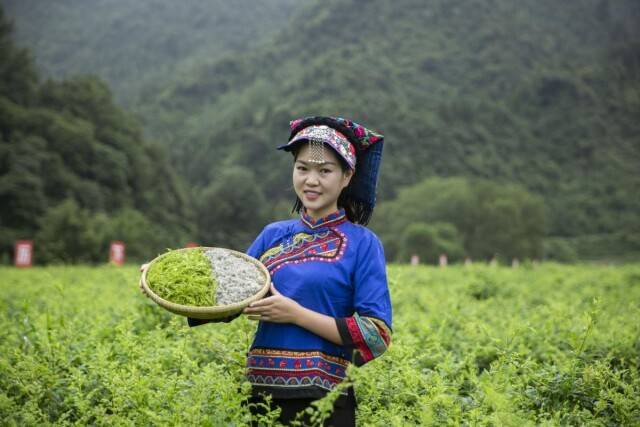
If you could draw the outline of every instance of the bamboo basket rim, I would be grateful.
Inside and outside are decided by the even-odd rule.
[[[142,287],[148,297],[160,306],[173,313],[189,317],[200,319],[207,319],[211,320],[229,316],[240,312],[251,303],[264,297],[270,288],[270,274],[264,265],[259,261],[241,252],[226,248],[214,247],[199,246],[195,247],[183,248],[172,250],[160,255],[147,264],[143,271],[140,279]],[[148,285],[146,276],[149,270],[155,262],[176,251],[203,250],[209,249],[221,249],[241,258],[257,266],[265,278],[263,287],[255,294],[239,302],[227,305],[219,306],[190,306],[174,303],[164,299],[157,295]]]

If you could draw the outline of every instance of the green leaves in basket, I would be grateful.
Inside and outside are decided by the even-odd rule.
[[[215,306],[215,293],[217,284],[212,275],[210,262],[201,249],[193,249],[184,251],[175,251],[166,255],[151,265],[146,277],[148,286],[159,296],[168,301],[179,304],[191,306]]]

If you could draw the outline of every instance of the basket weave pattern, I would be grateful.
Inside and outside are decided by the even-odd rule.
[[[268,291],[270,286],[270,276],[268,271],[262,263],[255,259],[243,253],[225,248],[200,247],[178,249],[176,251],[221,249],[241,258],[257,266],[264,276],[264,284],[260,290],[252,296],[236,303],[222,306],[215,306],[199,307],[177,304],[166,300],[157,295],[148,285],[146,275],[153,264],[172,252],[168,252],[157,257],[148,264],[142,273],[141,278],[141,285],[146,295],[157,304],[169,311],[176,314],[193,318],[200,319],[214,320],[230,316],[239,313],[251,303],[264,297]]]

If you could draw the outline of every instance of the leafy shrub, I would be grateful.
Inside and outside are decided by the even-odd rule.
[[[638,425],[640,421],[640,364],[637,320],[640,316],[640,265],[611,267],[544,264],[516,269],[482,266],[437,268],[389,265],[388,272],[394,313],[393,342],[385,355],[360,368],[350,368],[349,375],[358,396],[358,425]],[[138,270],[132,267],[51,267],[20,270],[0,266],[0,415],[3,425],[247,425],[250,419],[246,403],[250,388],[243,376],[246,353],[256,326],[244,318],[189,329],[183,318],[170,314],[142,296],[137,288]],[[318,422],[336,395],[318,401],[311,414]],[[474,290],[486,290],[488,298],[476,298]]]
[[[429,231],[422,226],[413,230],[414,239],[428,240],[427,235],[437,234],[442,245],[447,246],[454,256],[466,255],[476,259],[488,259],[496,256],[508,260],[515,257],[521,259],[541,257],[545,218],[542,199],[530,193],[520,186],[484,180],[473,180],[462,178],[430,178],[400,191],[396,199],[381,204],[371,227],[379,234],[391,259],[398,259],[398,255],[406,257],[408,249],[404,244],[410,242],[397,239],[414,223],[420,223],[437,228]],[[445,226],[440,223],[451,224]]]
[[[463,242],[455,226],[448,223],[436,223],[432,224],[418,223],[411,223],[405,230],[402,236],[402,254],[397,261],[408,260],[412,254],[418,255],[423,262],[435,264],[441,254],[446,254],[449,260],[453,261],[461,259],[464,253]]]
[[[178,245],[182,243],[162,228],[153,223],[139,211],[129,208],[117,211],[111,216],[101,212],[94,213],[82,208],[71,198],[47,211],[42,219],[40,231],[36,234],[34,252],[38,263],[100,263],[108,261],[109,247],[111,241],[120,240],[126,243],[126,259],[131,262],[139,262],[150,259],[163,250],[162,242]]]
[[[577,252],[571,243],[565,239],[559,238],[548,238],[544,240],[544,258],[560,262],[570,263],[578,260]]]

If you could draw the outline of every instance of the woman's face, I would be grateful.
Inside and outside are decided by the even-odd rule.
[[[295,160],[293,171],[293,183],[296,194],[301,201],[307,212],[312,218],[321,218],[337,210],[337,201],[341,192],[348,184],[353,174],[351,170],[343,171],[341,164],[335,152],[330,147],[325,147],[323,151],[323,163],[317,163],[311,162],[309,143],[302,143]]]

